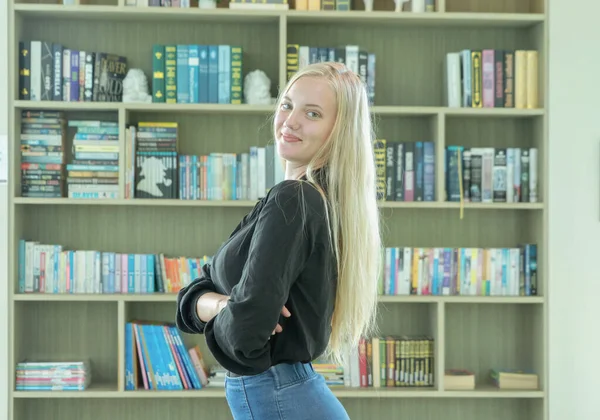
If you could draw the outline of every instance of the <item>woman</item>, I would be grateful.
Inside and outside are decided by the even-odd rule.
[[[213,257],[211,264],[203,265],[201,277],[178,293],[177,326],[185,333],[204,333],[209,350],[228,372],[225,385],[226,397],[235,419],[321,419],[348,419],[345,410],[326,384],[324,378],[313,370],[311,361],[322,355],[340,364],[349,348],[358,346],[359,338],[374,333],[381,244],[376,196],[372,129],[366,89],[359,77],[341,64],[330,62],[306,66],[292,77],[278,99],[274,123],[274,135],[279,155],[285,163],[285,180],[274,186],[237,227]]]

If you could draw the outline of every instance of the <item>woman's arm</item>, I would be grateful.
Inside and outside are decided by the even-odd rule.
[[[227,305],[227,301],[229,298],[229,296],[221,294],[214,292],[207,292],[199,297],[196,304],[196,310],[197,314],[201,321],[205,323],[211,320],[215,316]]]
[[[211,279],[210,270],[211,266],[207,263],[202,266],[200,276],[189,284],[179,290],[177,297],[176,326],[180,331],[190,334],[203,334],[207,321],[216,315],[216,311],[217,307],[214,303],[214,298],[203,299],[206,294],[212,294],[217,295],[215,286]],[[202,312],[198,310],[200,305],[202,309]],[[212,300],[213,304],[210,309]],[[199,303],[202,298],[202,303]]]

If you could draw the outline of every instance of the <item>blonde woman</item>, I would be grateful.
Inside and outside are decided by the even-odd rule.
[[[183,332],[204,334],[208,348],[217,360],[228,372],[225,382],[226,398],[235,420],[308,419],[347,419],[348,415],[327,385],[323,377],[314,371],[311,362],[321,355],[341,364],[349,348],[356,347],[361,336],[370,336],[374,331],[381,244],[375,182],[375,171],[372,147],[373,135],[366,89],[359,77],[341,64],[329,62],[306,66],[292,77],[278,99],[273,127],[277,151],[285,163],[285,180],[274,186],[237,227],[216,253],[211,264],[203,266],[202,275],[178,294],[177,325]]]

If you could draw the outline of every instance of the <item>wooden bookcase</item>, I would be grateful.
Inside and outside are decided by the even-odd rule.
[[[9,149],[14,159],[10,168],[9,277],[10,350],[8,363],[13,373],[10,385],[10,419],[51,418],[109,420],[184,418],[230,419],[222,389],[191,391],[124,391],[124,323],[135,318],[169,322],[175,315],[174,295],[63,295],[18,293],[18,242],[21,238],[61,244],[68,249],[96,249],[123,252],[211,255],[254,203],[245,201],[32,199],[20,197],[19,134],[21,109],[64,110],[69,118],[102,118],[120,122],[122,144],[126,123],[140,121],[177,121],[180,127],[179,148],[182,153],[239,152],[269,142],[269,106],[42,102],[18,101],[18,40],[49,39],[83,49],[108,51],[127,56],[130,65],[151,74],[151,46],[155,43],[239,43],[244,49],[244,73],[260,67],[272,80],[272,95],[286,79],[286,44],[322,45],[359,44],[377,56],[376,101],[373,111],[379,138],[406,140],[433,140],[436,145],[436,200],[432,202],[381,202],[385,246],[511,247],[526,242],[538,245],[538,296],[528,297],[445,296],[381,296],[381,330],[386,334],[421,333],[435,336],[435,385],[433,389],[374,388],[334,390],[354,419],[393,417],[460,420],[544,420],[548,418],[547,368],[548,304],[547,274],[548,196],[546,87],[547,73],[547,0],[438,0],[436,13],[393,13],[393,1],[375,0],[375,12],[364,12],[362,2],[354,0],[352,12],[235,11],[222,4],[216,10],[125,7],[124,0],[91,0],[79,6],[9,1]],[[539,109],[492,109],[448,108],[444,106],[444,54],[466,48],[536,49],[539,53]],[[443,152],[446,144],[507,147],[538,147],[539,200],[535,203],[465,203],[463,219],[459,218],[459,204],[444,202]],[[14,392],[14,365],[25,358],[67,357],[92,359],[94,384],[84,392]],[[487,384],[491,367],[531,367],[540,375],[539,391],[500,391]],[[466,368],[476,371],[478,386],[474,391],[445,391],[442,373],[445,367]],[[210,363],[203,336],[184,336],[187,344],[199,343]],[[119,185],[124,189],[123,170]]]

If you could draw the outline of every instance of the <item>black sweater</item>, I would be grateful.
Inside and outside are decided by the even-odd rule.
[[[211,263],[203,266],[201,276],[178,292],[176,322],[182,332],[204,334],[209,349],[216,359],[225,369],[238,374],[249,375],[261,373],[274,365],[284,362],[309,362],[322,354],[328,343],[331,330],[331,321],[335,300],[337,273],[333,250],[329,244],[328,225],[325,213],[325,205],[319,192],[308,182],[285,180],[272,188],[268,193],[241,222],[214,255]],[[231,296],[227,306],[215,317],[207,323],[201,322],[196,311],[196,302],[202,294],[211,291]],[[284,304],[291,311],[291,317],[286,318],[280,315]],[[283,326],[283,332],[271,335],[278,322]]]

